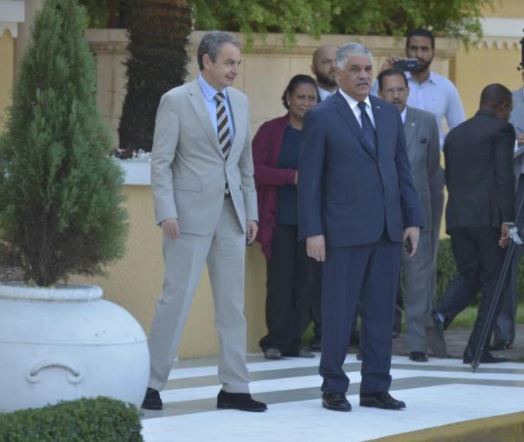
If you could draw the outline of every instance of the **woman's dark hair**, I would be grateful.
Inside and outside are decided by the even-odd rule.
[[[293,76],[284,91],[281,99],[283,104],[286,109],[289,109],[289,105],[287,101],[287,94],[291,95],[296,89],[300,84],[310,84],[315,87],[317,94],[317,102],[320,102],[320,99],[317,84],[314,78],[308,75],[300,74]]]

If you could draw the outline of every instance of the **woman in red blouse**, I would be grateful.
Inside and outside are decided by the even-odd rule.
[[[297,211],[297,202],[298,162],[303,118],[306,112],[318,102],[318,92],[315,80],[307,75],[295,75],[290,81],[283,94],[282,100],[288,114],[264,123],[257,132],[253,140],[253,154],[258,198],[259,220],[259,230],[257,239],[267,260],[267,280],[266,323],[269,333],[261,339],[260,345],[267,359],[279,359],[283,356],[308,357],[315,356],[307,349],[302,347],[301,339],[309,321],[309,307],[314,291],[320,291],[320,264],[306,256],[305,241],[298,241]]]

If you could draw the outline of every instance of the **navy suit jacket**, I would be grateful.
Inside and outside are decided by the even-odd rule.
[[[403,125],[397,107],[370,95],[377,136],[377,152],[366,142],[361,128],[347,102],[338,92],[310,110],[305,116],[303,130],[304,139],[299,163],[298,203],[299,207],[299,234],[301,239],[323,234],[329,247],[343,247],[376,243],[386,230],[390,240],[401,243],[404,228],[411,226],[422,226],[422,211],[413,183],[408,159]]]

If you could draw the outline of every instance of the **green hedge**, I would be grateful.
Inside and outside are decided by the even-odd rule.
[[[441,297],[444,293],[449,283],[455,274],[456,272],[456,267],[451,247],[451,243],[449,238],[445,238],[440,240],[438,256],[437,275],[437,281],[436,294],[437,298]],[[518,276],[519,302],[524,302],[524,257],[519,261]]]
[[[449,238],[440,239],[438,252],[437,275],[437,280],[436,295],[438,299],[443,295],[449,283],[456,273],[456,267],[451,247],[451,242]]]
[[[99,397],[95,399],[80,399],[38,409],[29,409],[6,414],[0,414],[0,441],[5,442],[136,442],[143,441],[140,431],[141,427],[138,410],[133,406],[120,401],[103,397]]]

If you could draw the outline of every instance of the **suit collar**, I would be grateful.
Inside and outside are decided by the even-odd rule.
[[[217,135],[213,129],[205,103],[203,94],[197,79],[196,79],[188,84],[188,93],[190,102],[200,123],[210,142],[216,149],[220,151]]]
[[[383,101],[371,95],[369,96],[374,117],[377,141],[377,154],[380,159],[380,151],[384,141],[392,135],[386,133],[388,127],[390,126],[387,120],[392,117],[384,115],[384,110],[382,106]]]
[[[373,160],[377,162],[377,153],[369,144],[364,137],[362,130],[358,121],[349,105],[348,101],[344,97],[339,90],[333,95],[332,99],[338,111],[342,118],[349,126],[354,135],[356,136],[360,143],[364,152]],[[371,106],[375,123],[375,129],[377,132],[377,150],[379,145],[379,139],[378,137],[380,128],[377,122],[377,114],[380,114],[381,107],[375,102],[375,98],[369,95],[368,101]]]
[[[418,123],[418,117],[416,113],[409,106],[405,109],[407,110],[406,115],[406,120],[404,124],[404,128],[406,139],[406,145],[409,146],[411,145],[411,141],[415,134]]]
[[[212,146],[216,148],[220,155],[223,156],[218,142],[218,138],[210,120],[208,111],[205,102],[205,95],[206,93],[210,94],[210,89],[206,92],[202,89],[199,79],[197,78],[188,84],[188,92],[189,98],[198,119]],[[242,121],[242,115],[240,115],[241,104],[238,99],[237,94],[224,90],[223,92],[228,100],[233,119],[234,120],[230,123],[234,125],[237,122]],[[232,156],[231,154],[240,142],[240,137],[238,135],[238,128],[235,127],[235,136],[233,137],[231,149],[229,153],[228,160]]]
[[[359,101],[356,100],[352,97],[343,91],[343,90],[340,89],[338,90],[340,94],[345,100],[348,104],[351,110],[354,111],[355,109],[358,105]],[[368,96],[363,100],[371,109],[371,104],[369,96]]]
[[[362,147],[364,152],[374,160],[376,160],[376,154],[372,148],[367,142],[363,134],[361,127],[356,118],[347,100],[343,96],[339,90],[333,95],[332,99],[335,105],[337,110],[345,123],[349,125],[350,129],[359,141]]]
[[[232,115],[233,120],[231,123],[235,128],[235,135],[233,139],[230,153],[227,162],[232,157],[231,153],[238,148],[243,149],[243,141],[240,135],[239,130],[240,129],[236,124],[246,120],[245,114],[248,110],[245,105],[240,99],[240,95],[236,93],[230,89],[228,95],[228,100],[230,107]]]
[[[407,106],[405,106],[405,107],[400,113],[401,119],[403,124],[405,124],[407,116]]]

